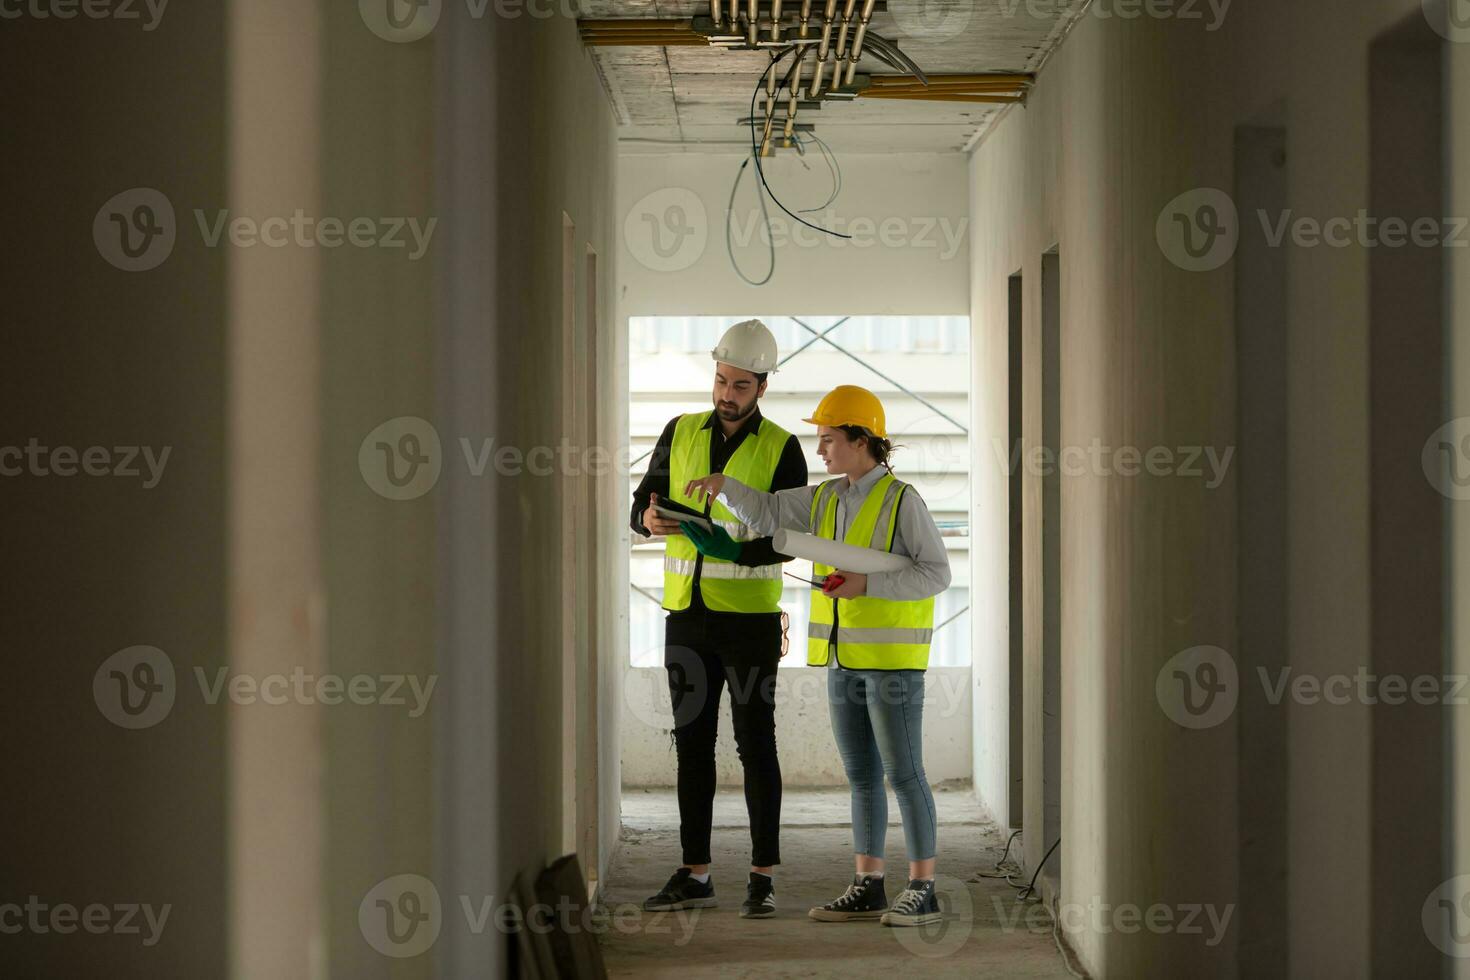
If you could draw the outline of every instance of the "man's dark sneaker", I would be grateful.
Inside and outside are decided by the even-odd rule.
[[[671,911],[700,908],[711,908],[717,906],[712,877],[707,883],[701,883],[693,877],[690,868],[681,866],[669,880],[660,892],[643,903],[643,909],[647,911]]]
[[[881,924],[888,926],[920,926],[942,921],[942,914],[939,909],[933,880],[916,879],[910,881],[908,886],[895,901],[892,907],[882,915]]]
[[[884,913],[887,906],[883,877],[867,875],[856,875],[854,881],[842,896],[832,902],[810,909],[809,916],[816,921],[833,922],[879,919]]]
[[[740,909],[740,918],[763,918],[775,916],[776,906],[774,896],[774,886],[772,877],[756,872],[750,872],[747,888],[747,896]]]

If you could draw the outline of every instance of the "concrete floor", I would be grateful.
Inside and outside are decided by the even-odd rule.
[[[818,923],[807,918],[807,909],[839,896],[852,876],[849,806],[846,790],[787,790],[783,798],[782,864],[776,871],[777,917],[746,921],[737,916],[749,868],[749,839],[743,797],[738,789],[722,789],[716,799],[712,871],[720,907],[680,913],[641,913],[639,903],[658,889],[679,864],[677,801],[672,790],[625,789],[623,804],[624,832],[602,893],[612,924],[600,934],[611,977],[889,977],[914,973],[937,977],[1069,978],[1052,938],[1050,919],[1038,905],[1020,906],[1016,890],[998,878],[970,881],[978,870],[993,869],[1005,840],[996,827],[981,816],[966,785],[936,787],[935,797],[940,819],[938,880],[945,923],[927,928],[895,929],[874,922]],[[889,866],[895,878],[887,892],[891,901],[901,889],[906,866],[898,806],[890,793]]]

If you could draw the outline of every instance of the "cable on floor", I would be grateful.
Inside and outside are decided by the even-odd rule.
[[[1035,885],[1041,871],[1052,854],[1062,842],[1060,836],[1055,843],[1048,849],[1035,870],[1029,884],[1023,889],[1021,894],[1017,898],[1022,901],[1029,901],[1032,895],[1035,891]]]
[[[1039,898],[1031,899],[1042,867],[1061,843],[1060,838],[1047,850],[1028,884],[1023,886],[1011,879],[1021,870],[1017,864],[1006,860],[1013,842],[1021,834],[1021,830],[1015,830],[1009,837],[1001,857],[996,863],[994,872],[979,871],[971,880],[1004,878],[1005,882],[1022,891],[1017,900],[1028,904],[1033,901],[1040,902]],[[1081,980],[1088,980],[1087,974],[1081,970],[1075,954],[1062,938],[1058,916],[1048,906],[1047,911],[1052,920],[1052,938],[1065,967],[1070,975]]]
[[[1084,970],[1079,969],[1080,963],[1074,968],[1075,955],[1064,941],[1059,930],[1059,923],[1056,916],[1052,915],[1053,924],[1052,937],[1065,966],[1070,975],[1081,980],[1090,980]]]
[[[971,880],[976,881],[983,879],[1006,879],[1008,883],[1012,875],[1019,873],[1021,869],[1016,862],[1008,862],[1007,858],[1013,842],[1023,832],[1019,829],[1013,831],[1007,840],[1002,856],[996,863],[993,871],[988,872],[984,871],[977,872]]]

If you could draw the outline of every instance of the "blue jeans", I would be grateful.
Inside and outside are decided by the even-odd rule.
[[[855,853],[883,858],[888,820],[884,775],[899,800],[909,861],[922,861],[936,856],[937,821],[933,798],[922,763],[922,715],[925,672],[918,670],[856,670],[828,667],[828,692],[833,732],[851,788],[851,811]]]

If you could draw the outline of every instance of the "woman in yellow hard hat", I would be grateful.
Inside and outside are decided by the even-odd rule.
[[[718,497],[741,521],[762,535],[784,528],[908,557],[912,563],[899,571],[863,574],[813,563],[820,586],[812,588],[807,664],[827,667],[832,727],[851,788],[856,877],[842,896],[809,912],[818,922],[875,919],[892,926],[921,925],[941,919],[935,894],[936,823],[933,799],[922,764],[922,714],[924,681],[933,629],[933,597],[947,588],[951,578],[946,548],[928,509],[913,487],[893,477],[883,406],[875,394],[858,386],[842,385],[827,394],[807,422],[818,425],[818,453],[832,477],[823,484],[765,494],[719,473],[689,483],[687,494]],[[899,799],[910,863],[908,885],[889,907],[883,880],[887,810],[884,775]]]

